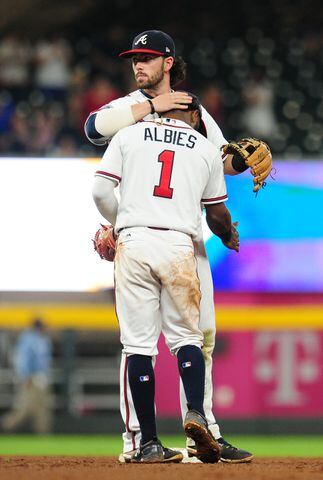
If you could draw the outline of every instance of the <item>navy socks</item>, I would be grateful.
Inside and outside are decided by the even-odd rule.
[[[140,426],[142,437],[141,443],[144,444],[153,439],[157,438],[154,400],[155,396],[155,379],[151,356],[137,355],[128,356],[128,377],[134,405]],[[205,363],[201,349],[195,346],[188,345],[180,348],[177,354],[178,366],[182,380],[187,400],[188,408],[193,409],[205,416],[203,407],[205,383]]]
[[[142,436],[141,443],[144,444],[157,437],[154,400],[155,394],[155,381],[154,372],[152,364],[152,360],[150,356],[139,355],[135,354],[128,357],[128,377],[134,405],[140,426],[141,434]]]
[[[188,345],[180,348],[177,354],[178,366],[187,400],[188,409],[193,409],[205,416],[203,405],[204,400],[205,380],[205,361],[201,349],[196,346]]]

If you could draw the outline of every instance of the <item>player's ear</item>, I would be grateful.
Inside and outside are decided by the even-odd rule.
[[[190,112],[191,114],[191,124],[194,129],[198,130],[200,123],[200,115],[198,110],[194,110]]]
[[[169,72],[172,67],[174,63],[174,58],[172,57],[165,57],[164,60],[164,73]]]

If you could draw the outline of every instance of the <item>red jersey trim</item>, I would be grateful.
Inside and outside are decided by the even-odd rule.
[[[177,125],[172,125],[165,122],[165,123],[160,122],[160,125],[166,127],[180,128],[185,129],[189,129],[194,130],[193,128],[188,126],[189,127]],[[142,122],[147,123],[155,123],[157,126],[158,124],[159,123],[151,120],[141,120]]]
[[[202,199],[201,202],[205,203],[209,203],[223,200],[228,198],[228,196],[226,195],[218,197],[217,197],[206,199]]]
[[[108,172],[98,170],[98,171],[95,172],[95,175],[99,175],[115,179],[119,181],[119,182],[121,181],[121,177],[118,176],[114,174],[112,174]]]

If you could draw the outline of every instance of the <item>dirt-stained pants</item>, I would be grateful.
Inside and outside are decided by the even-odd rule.
[[[201,347],[203,343],[203,335],[199,328],[200,286],[197,274],[197,266],[191,237],[181,232],[170,230],[164,231],[141,227],[123,229],[118,240],[117,252],[115,260],[115,277],[116,309],[120,326],[122,344],[124,354],[139,354],[153,356],[158,353],[157,344],[161,330],[170,349],[175,354],[180,347],[187,345],[195,345]],[[168,315],[162,315],[164,308],[168,310]]]

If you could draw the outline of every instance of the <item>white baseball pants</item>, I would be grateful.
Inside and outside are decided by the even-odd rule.
[[[199,329],[203,332],[203,346],[202,350],[205,360],[205,389],[204,408],[207,420],[212,431],[216,438],[220,437],[220,432],[212,411],[213,403],[212,360],[212,355],[215,343],[215,317],[213,295],[213,286],[211,272],[207,258],[196,254],[198,274],[201,292]],[[127,375],[127,354],[124,349],[121,356],[120,375],[120,410],[126,429],[123,435],[124,446],[123,451],[127,452],[138,447],[141,438],[139,425],[133,403]],[[161,313],[160,325],[164,321],[168,324],[177,324],[180,315],[172,303],[165,288],[162,292],[163,300],[161,303]],[[184,419],[187,409],[187,403],[184,390],[181,382],[180,393],[182,416]],[[165,334],[166,343],[172,351],[176,351],[176,347],[170,330],[169,335]],[[127,235],[127,230],[123,230],[120,235],[120,239]],[[119,317],[119,310],[117,306],[117,313]],[[155,251],[155,256],[159,253]]]

